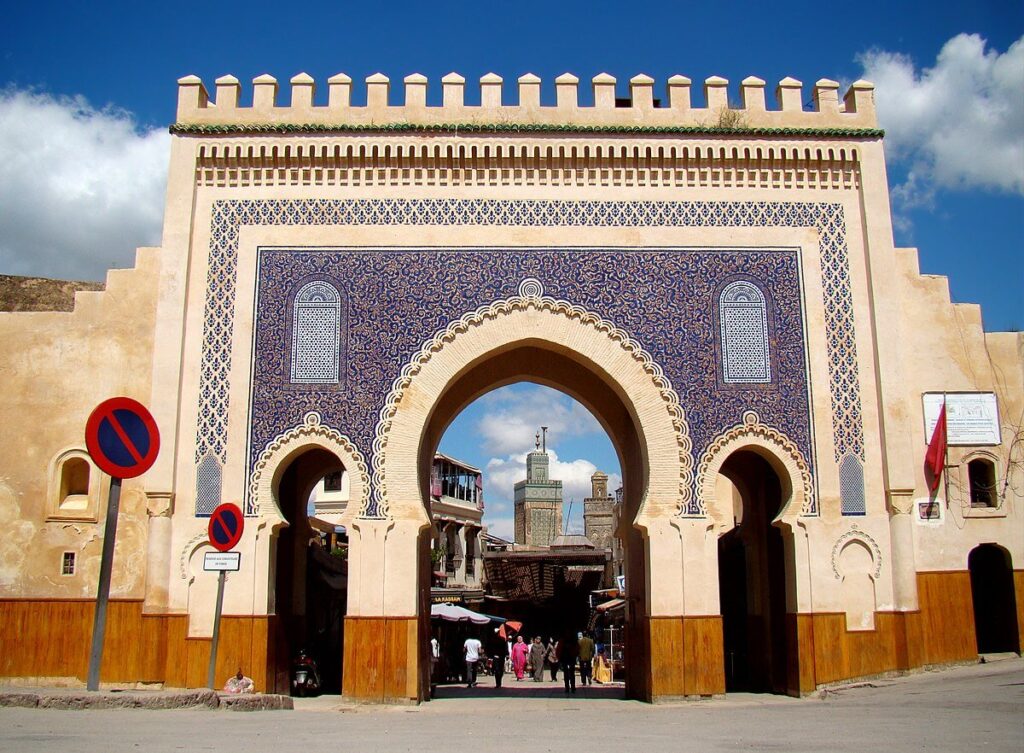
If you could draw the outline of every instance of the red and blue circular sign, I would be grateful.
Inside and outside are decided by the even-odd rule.
[[[210,544],[220,552],[228,552],[238,543],[242,535],[244,527],[244,517],[238,506],[231,503],[223,503],[214,510],[210,517],[208,525],[208,535]]]
[[[100,469],[114,478],[124,479],[137,477],[151,468],[156,459],[160,445],[159,433],[155,421],[149,411],[139,402],[127,397],[116,397],[104,401],[93,410],[86,424],[86,445],[90,456]]]

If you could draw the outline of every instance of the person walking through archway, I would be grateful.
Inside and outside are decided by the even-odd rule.
[[[529,653],[529,657],[532,669],[533,680],[540,683],[543,679],[543,674],[545,662],[546,650],[539,636],[535,636],[532,641]]]
[[[508,650],[507,644],[505,640],[499,633],[499,629],[495,629],[488,646],[492,665],[492,671],[494,676],[496,689],[502,688],[502,682]]]
[[[471,688],[476,686],[477,662],[479,661],[482,651],[482,643],[476,638],[471,636],[465,640],[463,650],[465,655],[467,687]]]
[[[589,632],[584,632],[578,640],[580,679],[581,685],[586,686],[592,684],[592,667],[595,654],[595,645],[593,640],[590,636]]]
[[[557,681],[557,677],[559,664],[555,638],[550,637],[546,649],[546,654],[545,658],[549,668],[551,681]]]
[[[578,655],[578,641],[575,634],[571,630],[567,630],[563,635],[556,646],[556,650],[563,673],[563,679],[566,694],[575,694],[576,688],[575,667]]]
[[[529,648],[523,639],[522,634],[516,637],[516,642],[512,648],[512,662],[517,681],[519,681],[523,679],[527,658]]]

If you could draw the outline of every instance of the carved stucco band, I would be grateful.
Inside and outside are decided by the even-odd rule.
[[[273,478],[276,470],[296,449],[313,444],[319,445],[336,455],[350,476],[350,509],[364,509],[369,500],[369,474],[368,467],[362,454],[347,436],[332,428],[323,424],[319,413],[312,411],[305,415],[303,424],[283,432],[267,445],[255,464],[250,480],[249,497],[246,514],[264,517],[280,517],[281,513],[273,496]]]
[[[719,471],[731,453],[751,444],[766,447],[784,464],[793,483],[792,497],[787,506],[798,508],[802,516],[816,516],[818,512],[811,474],[807,463],[797,446],[784,434],[771,426],[761,423],[759,415],[754,411],[746,411],[742,423],[720,434],[708,447],[704,453],[698,466],[697,475],[700,496],[699,501],[701,514],[706,514],[709,505],[715,498],[716,479]]]
[[[680,470],[678,510],[680,514],[692,514],[694,510],[692,502],[692,446],[687,421],[678,396],[660,367],[643,347],[627,333],[599,315],[574,304],[543,295],[543,286],[535,278],[528,278],[520,284],[519,295],[500,300],[466,314],[435,334],[405,366],[396,380],[379,415],[373,447],[373,491],[377,515],[371,515],[367,505],[361,509],[360,517],[389,518],[385,469],[389,434],[393,420],[404,393],[425,364],[462,333],[487,321],[492,321],[515,312],[531,309],[560,315],[597,331],[616,343],[641,365],[660,394],[674,430],[677,444]]]

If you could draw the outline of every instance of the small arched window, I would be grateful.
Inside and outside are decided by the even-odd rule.
[[[88,455],[84,450],[73,448],[61,452],[51,461],[48,486],[48,509],[47,514],[49,519],[92,521],[96,519],[97,501],[100,495],[103,476],[95,472]]]
[[[989,508],[998,506],[997,484],[995,464],[987,458],[976,458],[969,461],[968,466],[968,472],[971,506],[978,508]]]
[[[295,384],[337,384],[339,379],[341,312],[341,297],[337,289],[326,281],[313,281],[302,287],[295,296],[293,307],[290,381]]]
[[[723,378],[725,383],[771,383],[771,374],[767,308],[764,293],[754,284],[747,281],[736,281],[726,286],[719,296],[719,314]]]

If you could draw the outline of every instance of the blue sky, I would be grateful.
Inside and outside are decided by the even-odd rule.
[[[358,81],[379,70],[397,82],[413,71],[429,77],[428,102],[438,102],[440,76],[455,70],[472,82],[492,70],[510,82],[527,71],[543,78],[543,101],[554,101],[553,77],[569,70],[585,81],[602,70],[617,77],[623,95],[630,77],[641,72],[653,76],[662,90],[669,75],[683,73],[698,83],[712,74],[730,79],[734,98],[741,78],[756,74],[773,86],[786,75],[803,80],[806,101],[817,78],[834,78],[844,85],[863,76],[875,81],[886,146],[898,245],[920,247],[922,271],[949,276],[953,300],[981,303],[987,330],[1024,328],[1024,4],[1018,0],[986,2],[862,2],[690,3],[679,2],[353,3],[336,1],[300,3],[14,3],[5,8],[0,34],[0,273],[100,280],[108,267],[131,265],[135,246],[159,244],[167,157],[167,126],[174,119],[177,77],[196,73],[212,88],[214,78],[230,72],[245,82],[269,72],[283,82],[303,70],[319,81],[318,101],[325,98],[327,77],[343,71]],[[563,463],[590,456],[605,466],[608,448],[576,448],[583,435],[552,438]],[[504,410],[499,397],[472,410]],[[491,457],[466,457],[486,467]],[[581,100],[586,103],[590,87],[581,86]],[[531,402],[514,390],[510,399]],[[467,101],[479,95],[468,85]]]

